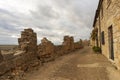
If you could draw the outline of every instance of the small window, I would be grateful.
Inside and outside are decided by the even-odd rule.
[[[103,40],[101,41],[104,46],[105,42],[104,31],[102,31],[101,36],[102,38],[101,39]]]

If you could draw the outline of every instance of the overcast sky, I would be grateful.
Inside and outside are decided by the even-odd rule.
[[[18,44],[18,42],[17,38],[21,37],[20,36],[20,31],[23,31],[23,29],[28,28],[33,28],[36,33],[37,33],[38,43],[40,43],[40,42],[43,37],[47,37],[50,40],[56,44],[61,44],[61,43],[63,40],[63,36],[66,35],[74,36],[76,42],[77,41],[80,39],[89,39],[91,30],[92,30],[92,26],[95,13],[98,4],[98,0],[0,0],[0,44]]]

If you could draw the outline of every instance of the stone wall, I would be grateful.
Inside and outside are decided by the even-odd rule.
[[[76,49],[80,49],[84,47],[82,46],[85,46],[83,41],[80,39],[80,41],[74,43],[74,47],[75,51]]]
[[[53,60],[54,59],[55,51],[55,47],[53,43],[46,38],[44,38],[41,40],[41,44],[38,45],[38,50],[37,54],[38,52],[38,57],[39,57],[41,61],[46,62],[50,60]]]
[[[68,53],[74,50],[74,41],[73,37],[65,36],[64,37],[64,41],[62,45],[63,45],[63,48],[65,53]]]
[[[64,51],[65,52],[63,48],[63,45],[58,45],[54,47],[56,48],[55,49],[56,57],[58,57],[64,55]]]
[[[38,60],[37,55],[37,37],[35,31],[34,33],[32,29],[24,29],[26,30],[22,31],[21,36],[22,37],[18,39],[19,46],[19,50],[15,51],[15,52],[14,54],[10,54],[4,55],[4,60],[1,64],[0,62],[0,75],[2,75],[9,72],[14,73],[13,71],[18,71],[15,73],[19,73],[20,70],[21,71],[27,71],[32,68],[41,64],[42,63]],[[19,68],[19,71],[18,70]]]
[[[31,64],[32,61],[34,66],[34,61],[37,61],[38,63],[37,54],[37,35],[33,30],[29,28],[30,29],[24,29],[24,31],[22,31],[21,36],[22,37],[18,39],[19,47],[20,51],[22,51],[22,53],[20,55],[23,57],[19,57],[19,53],[18,56],[16,59],[16,65],[18,62],[21,63],[21,61],[23,65],[24,62],[26,66],[27,63],[27,65]],[[21,60],[18,58],[23,58]],[[20,65],[22,65],[20,64],[18,64]]]
[[[38,46],[37,43],[37,36],[35,32],[31,29],[24,29],[21,34],[21,38],[18,39],[19,47],[19,49],[15,51],[15,53],[2,56],[0,51],[0,75],[3,75],[9,72],[11,73],[10,75],[12,76],[21,75],[21,71],[23,72],[28,71],[36,67],[45,62],[47,62],[53,60],[58,57],[63,55],[67,53],[67,54],[76,50],[76,49],[80,49],[80,46],[83,46],[79,43],[81,42],[76,42],[75,44],[74,39],[73,37],[66,36],[64,37],[64,41],[62,45],[58,45],[58,46],[55,45],[50,41],[46,38],[44,38],[42,39],[40,44]],[[4,61],[3,59],[4,57]],[[13,74],[15,75],[12,75]]]
[[[29,52],[33,52],[31,53],[36,54],[37,48],[37,36],[35,32],[34,33],[32,29],[24,29],[24,31],[22,31],[21,36],[22,37],[18,39],[19,46],[20,50],[25,51],[26,53]]]
[[[1,49],[0,51],[0,64],[3,60],[3,57],[1,53]]]

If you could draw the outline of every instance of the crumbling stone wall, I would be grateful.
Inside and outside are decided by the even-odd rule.
[[[74,38],[72,37],[70,37],[70,47],[71,51],[74,51],[74,46],[75,48],[74,42]]]
[[[74,41],[73,37],[65,36],[64,37],[64,41],[62,45],[63,45],[64,52],[67,53],[72,51],[73,49],[74,51]]]
[[[55,51],[56,55],[54,56],[58,57],[64,55],[64,52],[63,45],[56,45],[55,47]]]
[[[40,59],[44,62],[48,61],[52,59],[54,59],[55,51],[55,47],[53,43],[46,38],[44,38],[41,40],[41,44],[38,45],[38,55]]]
[[[1,53],[1,49],[0,51],[0,64],[3,60],[3,55]]]
[[[37,36],[35,32],[31,29],[24,29],[24,31],[22,31],[21,36],[22,37],[18,39],[19,47],[19,49],[25,52],[25,54],[30,54],[26,57],[28,58],[31,57],[29,58],[33,58],[33,56],[37,56]]]
[[[19,47],[20,51],[23,51],[19,54],[18,54],[15,61],[16,61],[16,65],[19,65],[17,66],[21,65],[21,63],[26,65],[23,66],[28,67],[29,64],[29,66],[32,65],[30,66],[35,65],[33,64],[37,62],[38,63],[39,62],[37,58],[37,35],[33,30],[29,28],[30,29],[24,29],[24,31],[22,31],[21,36],[22,37],[18,39]]]
[[[63,49],[64,51],[62,52],[67,53],[74,51],[74,50],[83,48],[83,43],[81,39],[79,40],[81,41],[75,42],[74,43],[74,39],[71,35],[71,37],[67,36],[64,36],[64,41],[62,45],[63,45]]]
[[[10,72],[16,75],[13,75],[15,76],[17,75],[18,76],[22,74],[19,72],[23,71],[23,72],[28,70],[36,66],[40,65],[40,62],[37,58],[37,37],[35,32],[31,29],[24,29],[24,31],[22,31],[21,36],[22,37],[18,39],[19,46],[19,50],[18,50],[12,55],[10,56],[12,57],[5,55],[8,57],[5,57],[5,61],[0,64],[0,75],[2,75],[6,73],[6,72]],[[4,70],[3,68],[4,66]],[[11,75],[12,77],[12,74]]]
[[[74,50],[79,49],[83,48],[84,45],[82,40],[80,38],[80,41],[74,43],[74,47],[76,49]]]
[[[18,39],[19,46],[20,50],[28,52],[31,52],[36,53],[37,47],[37,36],[35,32],[34,33],[32,29],[24,29],[24,31],[22,31],[21,36],[22,37]]]
[[[21,34],[21,38],[18,39],[19,46],[19,50],[18,50],[13,54],[7,55],[9,56],[4,57],[5,60],[3,60],[3,56],[1,54],[1,50],[0,53],[0,75],[6,74],[4,73],[11,71],[14,75],[12,76],[21,75],[21,71],[28,71],[30,69],[40,65],[42,61],[43,62],[47,62],[53,60],[58,57],[65,54],[65,53],[69,53],[75,50],[75,46],[74,39],[73,37],[66,36],[64,37],[64,41],[62,45],[56,46],[50,41],[46,38],[43,38],[41,41],[41,45],[40,43],[37,47],[37,36],[35,32],[31,29],[24,29]]]

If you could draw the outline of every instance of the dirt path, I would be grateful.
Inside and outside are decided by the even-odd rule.
[[[94,54],[90,48],[91,47],[86,47],[83,49],[75,52],[61,57],[52,62],[47,63],[41,67],[37,70],[36,71],[32,71],[28,74],[27,74],[25,78],[27,78],[24,80],[119,80],[120,78],[120,74],[116,71],[114,67],[103,55],[99,54]]]

